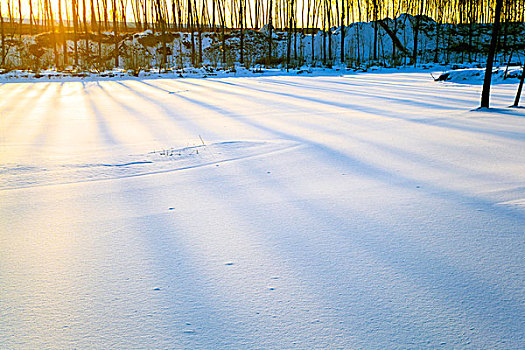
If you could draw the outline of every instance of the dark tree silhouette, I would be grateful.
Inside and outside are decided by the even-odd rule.
[[[490,92],[492,76],[492,72],[494,60],[498,38],[500,26],[500,20],[501,12],[503,4],[503,0],[496,0],[495,16],[493,25],[491,41],[488,54],[486,67],[483,87],[481,99],[481,108],[489,108],[490,102]]]
[[[513,106],[514,107],[518,107],[520,100],[520,99],[522,92],[523,86],[525,79],[525,65],[524,63],[521,76],[520,81],[515,99]]]

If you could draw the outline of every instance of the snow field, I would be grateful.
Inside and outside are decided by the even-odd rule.
[[[227,349],[338,348],[342,349],[471,348],[519,349],[523,346],[524,307],[525,139],[524,110],[503,108],[512,103],[515,85],[494,86],[492,111],[471,111],[478,105],[480,86],[434,82],[428,73],[378,73],[343,76],[132,80],[93,82],[11,83],[0,85],[1,134],[0,207],[0,344],[6,348],[147,348]]]

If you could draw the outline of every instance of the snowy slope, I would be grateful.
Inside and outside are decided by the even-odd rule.
[[[493,91],[493,111],[473,111],[479,100],[480,86],[434,82],[428,73],[379,73],[344,76],[132,80],[75,82],[7,83],[0,86],[0,345],[7,349],[73,348],[86,349],[116,348],[255,349],[357,348],[376,349],[437,348],[518,349],[525,343],[525,255],[525,110],[503,108],[513,101],[515,85],[496,85]]]

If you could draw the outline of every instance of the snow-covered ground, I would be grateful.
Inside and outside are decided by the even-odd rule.
[[[340,76],[274,76],[234,78],[7,83],[0,85],[0,345],[3,349],[294,349],[390,349],[425,348],[520,349],[525,345],[525,110],[504,108],[512,103],[516,85],[496,85],[493,90],[493,111],[478,111],[480,86],[434,82],[428,73],[369,73]]]
[[[485,73],[485,68],[465,68],[461,69],[447,70],[440,74],[436,79],[439,81],[447,81],[462,84],[483,84]],[[521,77],[523,68],[519,66],[513,66],[509,67],[496,67],[492,73],[492,84],[517,84]]]

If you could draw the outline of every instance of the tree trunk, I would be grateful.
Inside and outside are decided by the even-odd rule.
[[[22,30],[23,22],[22,9],[22,5],[21,0],[18,0],[19,14],[19,33],[20,39],[22,36]]]
[[[272,49],[273,23],[273,4],[272,0],[270,0],[269,3],[269,21],[268,25],[269,29],[268,46],[268,65],[270,65],[272,61]]]
[[[513,52],[515,51],[511,50],[507,63],[506,68],[504,74],[504,78],[502,79],[506,80],[508,76],[508,70],[511,63],[511,61],[513,56]]]
[[[159,65],[159,74],[163,69],[167,68],[165,66],[167,61],[167,57],[166,36],[166,32],[165,23],[162,12],[162,8],[161,5],[160,0],[157,0],[157,6],[158,20],[160,23],[161,32],[162,52],[162,57],[161,61]]]
[[[514,107],[518,107],[525,79],[525,64],[524,64],[520,81],[518,89],[515,100],[513,106]]]
[[[64,26],[62,15],[61,1],[58,1],[58,5],[59,23],[59,29],[61,37],[62,42],[63,60],[63,66],[67,66],[68,62],[68,54],[67,43]]]
[[[102,70],[103,67],[102,62],[103,64],[102,55],[102,42],[101,23],[101,15],[100,11],[99,0],[97,0],[98,21],[97,23],[98,43],[98,70]]]
[[[293,24],[293,17],[292,13],[293,9],[293,0],[291,0],[291,4],[287,5],[289,6],[288,16],[289,14],[288,23],[287,44],[287,51],[286,62],[287,70],[288,70],[290,66],[291,54],[291,36]]]
[[[114,41],[114,62],[116,69],[119,65],[119,47],[118,32],[117,15],[117,11],[116,0],[112,0],[113,12],[113,16],[112,14],[113,19],[113,23]]]
[[[327,66],[326,65],[326,34],[326,30],[323,29],[323,33],[322,34],[323,38],[322,53],[323,65]]]
[[[329,29],[328,34],[328,58],[330,66],[332,65],[333,56],[332,53],[332,33],[331,29]]]
[[[419,0],[421,4],[419,13],[417,14],[415,19],[415,23],[413,26],[413,47],[412,62],[415,67],[417,65],[418,47],[418,40],[420,25],[420,20],[423,13],[424,5],[424,0]]]
[[[108,28],[108,23],[109,19],[108,12],[108,0],[103,0],[104,18],[104,28],[107,32]],[[75,1],[77,0],[73,0]]]
[[[199,20],[199,16],[196,12],[196,18],[197,24],[196,22],[197,27],[198,41],[199,46],[197,60],[197,65],[200,66],[202,62],[203,51],[202,50],[202,28],[204,20],[204,4],[203,2],[202,12],[203,10],[203,15]],[[197,6],[195,6],[195,11],[197,11]]]
[[[311,52],[312,58],[312,64],[314,64],[315,60],[315,36],[316,34],[314,30],[312,30],[311,37],[311,48],[312,54]]]
[[[87,64],[90,60],[90,53],[89,36],[87,24],[87,15],[86,4],[85,0],[82,0],[83,20],[84,31],[85,41],[85,55],[84,64],[87,69]]]
[[[0,35],[2,43],[1,44],[1,64],[3,68],[5,65],[5,55],[6,57],[5,48],[5,39],[4,22],[3,15],[1,11],[1,6],[0,9]]]
[[[212,0],[212,24],[211,22],[212,27],[212,31],[215,33],[217,32],[216,23],[216,18],[215,20],[216,14],[216,1],[214,0]]]
[[[243,5],[243,0],[240,0],[239,6],[239,10],[240,30],[240,57],[239,61],[241,65],[244,64],[244,16],[243,10],[244,12]]]
[[[331,68],[332,65],[332,33],[331,26],[332,28],[331,15],[331,9],[329,4],[326,5],[328,5],[326,9],[327,13],[326,12],[327,18],[328,40],[328,61]]]
[[[384,29],[387,34],[391,38],[393,45],[393,55],[395,60],[395,51],[394,51],[396,48],[403,52],[404,54],[408,55],[409,51],[405,48],[400,40],[397,36],[388,26],[384,21],[381,20],[377,23]]]
[[[440,36],[441,24],[441,20],[440,20],[436,22],[436,29],[435,48],[433,63],[438,63],[439,61],[439,54]]]
[[[33,15],[32,0],[29,0],[29,10],[30,12],[29,17],[30,23],[29,32],[32,37],[33,33]]]
[[[224,19],[225,14],[223,14],[223,17],[221,22],[222,38],[222,59],[223,67],[225,67],[226,63],[226,52],[225,33],[225,17]]]
[[[76,69],[78,66],[78,4],[77,0],[73,0],[72,3],[73,28],[74,30],[74,63]]]
[[[345,41],[345,27],[344,23],[345,17],[345,13],[344,0],[341,0],[341,26],[340,28],[341,32],[340,36],[341,40],[340,51],[340,57],[341,63],[345,63],[345,44],[344,39]]]
[[[59,69],[59,56],[57,48],[57,40],[55,30],[53,14],[50,0],[44,0],[47,1],[47,9],[49,13],[51,28],[53,44],[53,48],[55,65],[55,69]]]
[[[500,26],[500,17],[503,4],[503,0],[496,0],[495,16],[494,21],[492,32],[492,36],[488,54],[485,74],[483,87],[481,99],[481,108],[489,108],[490,102],[490,93],[492,73],[494,59],[499,32]]]
[[[293,36],[294,40],[294,60],[297,61],[298,54],[297,53],[297,21],[294,15],[294,22],[293,20],[294,26]]]
[[[377,57],[378,37],[378,22],[377,24],[378,18],[378,9],[377,0],[374,0],[373,4],[374,18],[374,25],[373,23],[374,31],[373,50],[373,60],[377,62]]]
[[[378,39],[378,26],[377,21],[378,20],[374,21],[374,31],[373,50],[373,60],[376,61],[377,61],[377,57]]]
[[[191,46],[191,60],[192,66],[196,67],[195,66],[195,41],[194,34],[193,21],[192,4],[192,0],[188,0],[188,28],[190,32]]]

